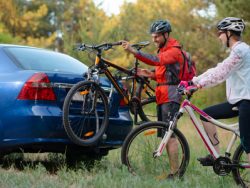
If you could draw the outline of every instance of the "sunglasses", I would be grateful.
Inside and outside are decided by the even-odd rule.
[[[219,31],[218,30],[217,35],[219,38],[221,34],[225,33],[225,31]]]

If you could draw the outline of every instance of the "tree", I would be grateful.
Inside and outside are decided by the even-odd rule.
[[[216,64],[221,57],[219,54],[220,48],[217,40],[215,36],[214,23],[210,17],[206,17],[199,14],[199,10],[206,10],[210,6],[209,2],[202,0],[178,0],[174,1],[166,0],[155,0],[153,4],[151,0],[137,0],[137,3],[125,3],[121,8],[121,13],[117,16],[112,17],[104,24],[105,26],[101,33],[101,37],[112,38],[113,41],[124,39],[134,42],[144,41],[146,40],[151,41],[151,38],[148,32],[150,24],[154,21],[160,19],[166,19],[170,21],[173,29],[172,36],[176,38],[182,43],[183,47],[191,53],[198,63],[197,64],[199,72],[204,71],[209,66]],[[131,66],[133,56],[128,56],[122,52],[122,49],[116,54],[120,54],[116,59],[119,63]],[[155,51],[155,47],[152,45],[145,50],[152,53]]]
[[[217,0],[214,2],[217,8],[218,14],[218,20],[219,20],[225,17],[239,17],[244,19],[247,24],[247,26],[244,32],[243,36],[245,41],[250,42],[250,31],[249,26],[250,14],[249,9],[250,11],[250,0]]]
[[[182,44],[184,49],[188,51],[193,55],[193,59],[196,61],[199,74],[218,63],[222,59],[224,54],[217,39],[215,26],[214,17],[208,16],[209,7],[211,6],[211,2],[203,0],[178,0],[174,1],[168,0],[155,0],[153,4],[151,0],[137,0],[137,3],[125,3],[121,8],[121,13],[117,16],[111,17],[105,24],[106,29],[102,31],[101,36],[109,38],[113,41],[124,39],[134,42],[144,41],[146,40],[150,41],[151,38],[148,32],[150,24],[154,21],[160,19],[166,19],[170,21],[173,29],[171,36],[178,39]],[[210,103],[216,99],[219,100],[224,100],[225,96],[224,87],[219,85],[219,88],[214,90],[212,94],[205,91],[197,102],[201,104]],[[131,68],[134,56],[124,53],[123,49],[116,49],[109,57],[115,61],[116,63]],[[152,45],[142,50],[156,54],[156,48]]]
[[[7,1],[0,1],[0,6],[1,10],[5,10],[0,13],[0,21],[2,24],[5,31],[11,34],[14,38],[18,38],[20,40],[19,44],[20,43],[36,46],[42,46],[49,47],[54,41],[55,36],[53,34],[50,29],[45,28],[42,23],[43,23],[44,19],[48,14],[48,9],[47,5],[40,2],[40,4],[37,4],[32,1],[20,0],[11,0]]]
[[[101,37],[102,30],[106,30],[105,23],[107,22],[108,18],[102,10],[98,9],[95,5],[92,0],[75,0],[70,4],[70,8],[66,9],[63,16],[63,25],[64,41],[68,44],[65,48],[65,51],[86,63],[90,62],[88,57],[86,53],[80,54],[73,50],[73,47],[78,43],[97,44],[111,39],[107,36]]]

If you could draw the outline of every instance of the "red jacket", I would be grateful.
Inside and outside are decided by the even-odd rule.
[[[174,38],[169,38],[167,44],[163,47],[159,49],[159,52],[157,56],[150,55],[145,53],[139,52],[135,55],[136,58],[145,63],[152,66],[155,66],[155,73],[156,81],[158,85],[156,88],[156,98],[157,104],[160,104],[168,102],[175,102],[180,103],[181,97],[176,91],[177,85],[178,87],[179,80],[182,74],[184,61],[183,56],[180,49],[181,47],[177,40],[173,39]],[[175,79],[178,77],[178,80]],[[177,75],[175,76],[172,75]]]

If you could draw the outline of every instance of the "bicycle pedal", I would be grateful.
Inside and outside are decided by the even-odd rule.
[[[212,156],[208,155],[206,157],[202,157],[197,159],[200,163],[202,166],[213,166],[214,164],[214,160]]]
[[[202,166],[213,166],[214,164],[214,162],[212,161],[205,161],[197,159],[200,163]]]
[[[200,161],[199,161],[202,166],[213,166],[213,163],[212,162]]]

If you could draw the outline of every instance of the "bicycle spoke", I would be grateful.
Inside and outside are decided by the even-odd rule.
[[[246,153],[244,151],[242,146],[240,144],[236,150],[234,155],[233,158],[234,163],[239,164],[239,167],[233,169],[232,171],[235,182],[243,187],[250,187],[250,169],[248,163],[248,157]]]
[[[68,135],[72,140],[74,142],[82,146],[94,144],[102,135],[106,129],[108,120],[108,108],[106,96],[103,90],[99,89],[101,88],[93,82],[82,82],[75,86],[72,90],[67,97],[67,102],[64,106],[64,126],[66,131]]]
[[[92,118],[84,116],[86,117],[73,118],[75,119],[70,120],[70,124],[73,131],[79,138],[84,138],[84,135],[90,132],[93,132],[93,130],[91,131],[90,127],[91,123],[91,119]],[[89,130],[87,129],[88,127],[89,129]]]
[[[158,147],[162,139],[163,138],[159,135],[163,127],[159,126],[146,127],[148,126],[143,125],[133,131],[127,138],[122,149],[122,158],[123,164],[126,164],[131,172],[138,175],[144,175],[142,176],[148,175],[153,176],[157,179],[163,175],[167,176],[167,174],[172,173],[183,173],[182,165],[186,166],[186,163],[183,163],[183,160],[187,160],[187,158],[182,156],[184,155],[182,142],[179,139],[179,137],[176,138],[177,144],[176,151],[176,156],[172,151],[171,159],[170,159],[166,147],[160,157],[154,158],[153,154]],[[171,160],[174,155],[175,159]],[[187,154],[189,157],[189,152]]]
[[[155,97],[152,97],[148,99],[144,99],[141,103],[141,110],[139,112],[140,118],[144,121],[156,121],[157,119],[156,101]]]

